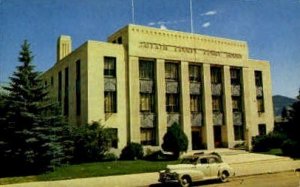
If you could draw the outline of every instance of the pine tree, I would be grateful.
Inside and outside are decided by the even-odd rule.
[[[25,40],[21,47],[21,50],[19,56],[20,65],[16,67],[16,70],[10,78],[10,83],[8,87],[3,88],[8,91],[8,95],[5,98],[7,109],[3,131],[4,137],[1,138],[4,142],[0,148],[0,154],[4,154],[4,163],[7,167],[6,174],[8,169],[13,174],[25,174],[39,172],[53,167],[68,159],[65,153],[65,148],[73,143],[68,140],[69,132],[67,124],[63,122],[63,120],[55,104],[52,104],[47,96],[47,90],[42,83],[39,72],[34,70],[34,65],[32,64],[33,58],[29,43]]]

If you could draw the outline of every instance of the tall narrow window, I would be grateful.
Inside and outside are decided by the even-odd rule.
[[[240,83],[240,69],[232,68],[230,70],[231,84],[234,85],[239,85]]]
[[[155,128],[141,128],[141,144],[144,145],[155,145],[155,138],[156,140],[155,136],[156,136],[155,132]]]
[[[52,75],[51,77],[51,87],[53,87],[54,83],[54,79]]]
[[[201,82],[201,67],[196,65],[189,65],[189,80],[192,82]]]
[[[192,113],[197,113],[201,112],[201,96],[199,95],[190,95],[190,109]]]
[[[265,135],[266,135],[266,124],[259,124],[258,127],[258,133],[260,136]]]
[[[255,71],[255,83],[257,87],[259,87],[263,86],[262,81],[262,72],[260,71]]]
[[[77,61],[76,62],[76,114],[78,117],[81,113],[81,71],[80,60],[79,60]]]
[[[241,98],[239,97],[232,97],[232,106],[233,112],[240,112],[242,107],[240,106],[242,106],[241,103]]]
[[[141,93],[140,96],[140,111],[143,112],[154,112],[154,104],[153,100],[154,102],[153,94],[145,93]]]
[[[65,87],[64,92],[65,90],[64,105],[64,115],[68,116],[69,114],[69,70],[67,66],[65,69]]]
[[[217,97],[213,96],[212,99],[212,107],[214,112],[222,112],[223,110],[222,101],[222,97]]]
[[[113,92],[105,91],[104,95],[105,95],[104,101],[105,113],[116,113],[116,92]]]
[[[211,83],[216,84],[218,84],[222,82],[221,77],[221,68],[217,67],[211,67]]]
[[[179,94],[167,94],[166,99],[166,106],[167,112],[171,113],[174,112],[179,112]]]
[[[139,63],[139,75],[140,79],[153,79],[154,77],[154,62],[151,60],[140,60]]]
[[[264,111],[264,101],[263,97],[257,97],[257,108],[259,113],[265,112]]]
[[[62,73],[63,72],[59,71],[58,76],[58,101],[60,107],[62,103]]]
[[[116,77],[116,58],[114,57],[104,57],[104,76],[107,77]]]
[[[174,63],[166,63],[165,66],[165,78],[171,80],[178,81],[179,76],[178,69],[178,64]]]

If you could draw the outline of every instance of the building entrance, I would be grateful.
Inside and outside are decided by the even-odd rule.
[[[222,147],[222,129],[220,125],[216,126],[218,125],[214,126],[214,138],[215,148],[219,148]]]
[[[201,127],[193,127],[192,130],[192,149],[194,150],[198,150],[203,149],[202,140],[201,131]]]

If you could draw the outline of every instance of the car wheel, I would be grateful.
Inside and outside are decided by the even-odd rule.
[[[228,171],[223,171],[220,176],[221,183],[222,182],[228,182],[228,179],[229,175]]]
[[[192,182],[191,178],[188,176],[183,176],[180,181],[180,186],[183,187],[187,187],[191,186]]]

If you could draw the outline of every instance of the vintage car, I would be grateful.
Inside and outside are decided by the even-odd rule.
[[[166,169],[159,172],[159,182],[164,183],[178,183],[182,186],[190,186],[192,182],[199,181],[214,179],[219,179],[223,182],[227,182],[229,177],[234,176],[234,171],[228,164],[223,162],[220,155],[217,153],[199,153],[201,154],[196,154],[189,156],[184,157],[181,161],[181,163],[176,165],[168,165]]]

